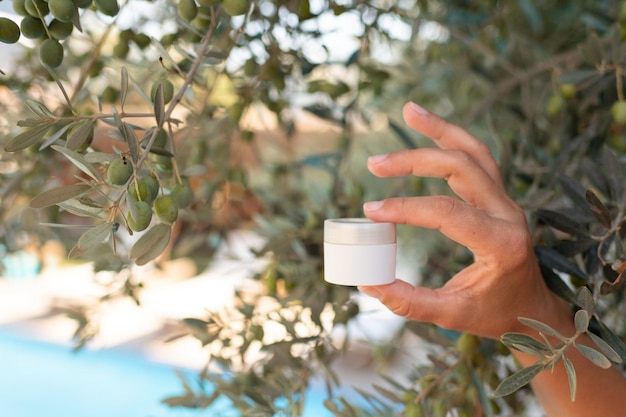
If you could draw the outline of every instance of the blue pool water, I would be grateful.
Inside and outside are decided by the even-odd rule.
[[[0,332],[0,417],[166,417],[235,416],[226,399],[209,410],[196,411],[183,408],[172,408],[160,403],[166,396],[182,394],[182,383],[172,367],[147,361],[127,352],[108,350],[83,350],[74,354],[68,347],[27,339],[11,333]],[[309,396],[303,417],[333,417],[331,413],[322,406],[326,393],[312,391]]]

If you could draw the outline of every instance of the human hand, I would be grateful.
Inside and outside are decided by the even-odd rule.
[[[459,198],[447,196],[430,196],[390,198],[379,202],[369,202],[364,205],[364,214],[373,221],[407,224],[438,230],[451,239],[467,247],[474,254],[474,262],[454,276],[440,288],[431,289],[397,280],[387,285],[360,287],[361,291],[377,298],[396,314],[418,321],[432,322],[444,328],[457,330],[495,339],[510,331],[523,331],[517,317],[528,317],[557,325],[569,317],[569,307],[546,287],[537,265],[525,216],[522,210],[507,194],[498,167],[487,146],[464,130],[443,120],[413,103],[408,103],[403,110],[403,116],[408,126],[432,139],[438,147],[406,150],[370,157],[367,166],[373,174],[380,177],[392,177],[412,174],[418,176],[444,178]]]

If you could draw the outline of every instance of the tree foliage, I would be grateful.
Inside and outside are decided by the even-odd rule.
[[[3,153],[0,194],[0,241],[11,251],[20,250],[18,236],[25,233],[40,240],[60,239],[67,243],[71,257],[92,261],[95,269],[118,272],[121,284],[113,296],[131,296],[140,304],[142,281],[132,273],[135,266],[174,256],[190,256],[203,268],[227,231],[247,226],[266,239],[258,254],[270,260],[256,278],[262,291],[238,293],[233,309],[185,320],[185,335],[197,338],[207,349],[209,360],[221,372],[202,374],[198,386],[185,382],[183,394],[165,400],[169,405],[208,408],[221,392],[245,415],[301,415],[309,379],[320,372],[328,376],[329,398],[325,406],[337,416],[418,415],[496,415],[521,412],[525,406],[523,388],[539,371],[565,365],[574,399],[577,375],[566,355],[574,348],[600,367],[626,359],[622,318],[625,260],[623,248],[626,195],[623,152],[626,148],[626,102],[623,89],[624,36],[626,5],[620,1],[478,1],[192,0],[116,1],[25,0],[12,2],[20,24],[22,58],[3,70],[0,82],[15,93],[18,100],[0,104]],[[410,99],[465,127],[488,142],[499,161],[510,193],[528,212],[545,281],[576,309],[576,335],[560,335],[541,323],[519,318],[545,338],[505,334],[500,344],[408,322],[401,334],[415,334],[437,346],[428,364],[415,364],[404,383],[387,378],[387,386],[362,393],[364,406],[331,395],[338,381],[331,364],[341,351],[332,338],[333,329],[344,326],[360,313],[350,288],[328,286],[322,279],[322,219],[329,217],[359,216],[364,198],[440,191],[436,181],[398,179],[391,187],[378,185],[355,168],[355,158],[375,147],[420,147],[423,141],[396,121],[400,106]],[[436,237],[421,270],[429,285],[439,285],[467,262],[469,254]],[[334,137],[303,140],[298,135],[298,115],[308,114],[335,127]],[[97,329],[88,310],[72,309],[69,314],[78,320],[77,344],[85,344]],[[537,355],[537,364],[516,372],[508,358],[508,347]],[[329,35],[331,17],[351,28],[350,44],[338,45]],[[262,122],[275,119],[277,128],[268,134],[248,122],[258,113]],[[15,41],[15,26],[0,19],[0,41]],[[270,339],[263,328],[270,321],[282,330],[280,338]],[[575,338],[588,333],[597,346],[580,346]],[[556,337],[561,342],[553,347],[544,336]],[[295,143],[309,150],[302,156]]]

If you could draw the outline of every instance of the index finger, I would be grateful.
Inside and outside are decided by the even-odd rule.
[[[434,114],[429,112],[413,102],[408,102],[403,109],[403,116],[407,125],[416,131],[432,139],[436,145],[443,149],[458,150],[465,152],[481,166],[501,189],[505,188],[501,177],[499,168],[487,145],[463,129],[442,119]]]

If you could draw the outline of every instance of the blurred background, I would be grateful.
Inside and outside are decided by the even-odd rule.
[[[450,193],[444,181],[412,177],[378,179],[367,172],[365,162],[369,155],[433,144],[403,125],[400,108],[410,100],[464,127],[490,145],[511,195],[527,213],[546,277],[560,282],[561,296],[581,286],[597,289],[601,335],[625,358],[621,280],[623,255],[621,226],[626,201],[623,187],[626,113],[623,86],[625,3],[613,0],[577,1],[262,0],[2,0],[0,8],[0,312],[0,414],[18,417],[62,416],[477,416],[542,415],[526,387],[502,399],[491,395],[500,382],[517,368],[503,344],[401,319],[353,288],[329,285],[323,281],[323,220],[336,217],[362,217],[362,202],[388,197]],[[434,232],[398,225],[398,278],[438,287],[472,260],[469,252]],[[591,214],[579,190],[593,189],[612,220],[609,228]]]

